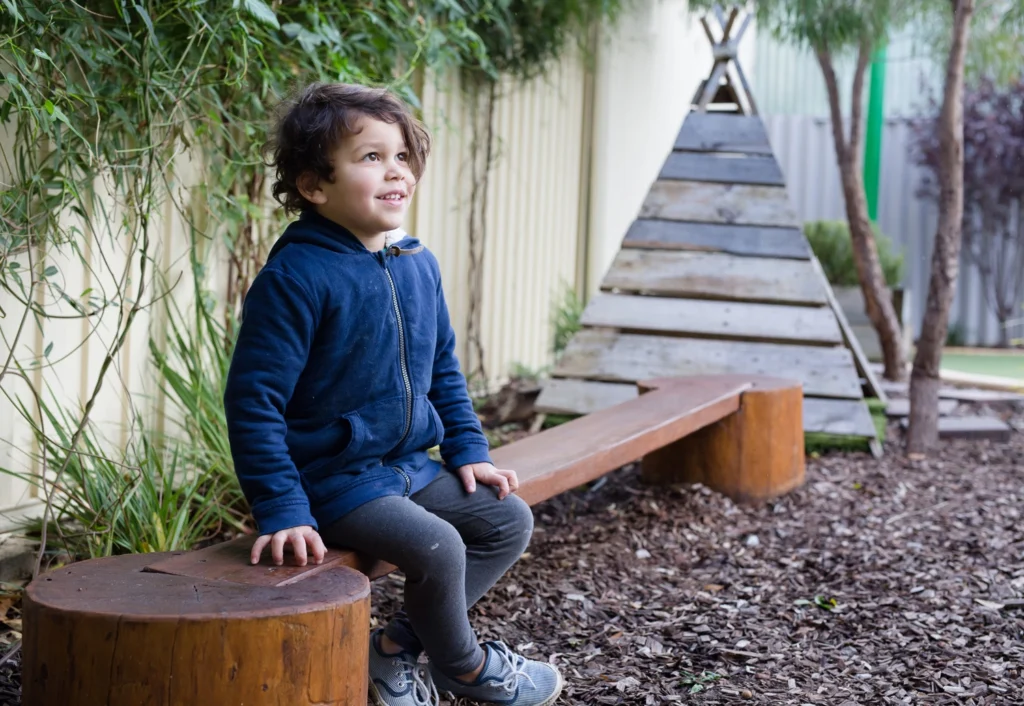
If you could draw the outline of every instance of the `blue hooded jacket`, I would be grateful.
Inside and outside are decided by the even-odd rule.
[[[444,299],[437,260],[414,239],[407,237],[381,252],[369,252],[349,230],[310,211],[288,226],[246,295],[242,321],[225,391],[226,418],[236,473],[262,535],[301,525],[326,527],[365,502],[388,495],[410,495],[425,487],[442,468],[426,451],[437,444],[449,469],[489,460],[488,443],[473,408],[455,352],[455,338]]]

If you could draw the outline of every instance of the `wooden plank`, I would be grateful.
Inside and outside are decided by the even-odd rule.
[[[762,186],[715,184],[686,181],[657,180],[652,186],[641,208],[640,217],[682,221],[786,227],[797,227],[799,222],[791,206],[785,188],[773,186]]]
[[[803,384],[805,394],[815,396],[861,399],[860,385],[849,350],[842,347],[822,347],[684,338],[622,333],[609,330],[583,329],[574,336],[555,369],[553,376],[631,383],[653,377],[722,374],[758,374],[798,380]]]
[[[968,388],[962,388],[942,387],[939,393],[940,397],[965,402],[988,403],[1010,403],[1019,405],[1024,404],[1024,395],[1009,391],[992,390]]]
[[[520,480],[519,496],[532,505],[579,485],[588,482],[736,412],[739,408],[741,395],[751,384],[725,379],[695,379],[681,382],[673,387],[650,392],[612,408],[607,408],[491,451],[494,463],[500,467],[516,469]]]
[[[633,398],[638,395],[635,383],[610,383],[577,378],[553,378],[546,381],[537,403],[537,409],[541,412],[563,414],[589,414]],[[859,436],[871,439],[876,433],[867,405],[861,400],[843,400],[805,396],[803,403],[803,421],[804,431]]]
[[[629,228],[623,242],[623,248],[669,249],[723,252],[740,256],[768,257],[798,259],[809,259],[812,252],[804,234],[797,228],[785,228],[713,224],[649,219],[637,219]]]
[[[814,307],[645,296],[603,293],[594,297],[583,312],[581,322],[584,326],[611,327],[633,331],[670,333],[752,341],[781,341],[828,345],[842,343],[842,336],[835,318],[827,307]]]
[[[737,152],[749,154],[772,154],[772,150],[764,124],[759,117],[709,113],[692,112],[685,119],[674,144],[676,150],[707,152]]]
[[[863,400],[841,400],[811,397],[804,397],[804,428],[806,432],[825,433],[846,436],[855,436],[873,439],[878,435],[869,409]]]
[[[837,301],[825,274],[817,258],[812,256],[811,263],[826,294],[831,309],[840,327],[845,345],[853,352],[854,360],[859,374],[864,377],[867,383],[868,395],[878,398],[883,405],[888,403],[888,396],[876,376],[868,358],[864,352],[859,340],[853,331],[847,319],[844,311]]]
[[[573,378],[549,378],[543,382],[541,391],[535,403],[535,409],[540,413],[575,415],[589,414],[634,398],[638,395],[635,383],[623,383],[596,381]]]
[[[910,413],[910,400],[906,398],[891,399],[886,406],[885,412],[888,417],[908,417]],[[950,399],[939,399],[938,410],[940,416],[947,416],[953,413],[958,407],[958,401]]]
[[[601,285],[601,289],[662,295],[822,306],[827,304],[827,297],[810,262],[790,259],[741,257],[725,253],[624,249],[619,251]]]
[[[939,439],[957,439],[988,440],[1003,443],[1010,441],[1013,429],[1005,422],[995,417],[940,417],[938,421]],[[909,426],[909,419],[902,419],[901,426],[906,430]]]
[[[669,155],[659,175],[659,179],[698,181],[702,182],[784,186],[785,182],[781,169],[773,156],[748,156],[725,154],[674,152]]]

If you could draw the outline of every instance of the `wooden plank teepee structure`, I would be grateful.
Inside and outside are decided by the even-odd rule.
[[[748,16],[733,38],[739,11],[734,9],[727,18],[716,10],[723,36],[716,40],[706,19],[701,21],[714,47],[715,63],[708,80],[701,84],[669,155],[600,287],[582,315],[582,329],[573,337],[539,396],[538,409],[554,413],[587,414],[636,395],[636,380],[671,375],[754,373],[796,379],[804,386],[804,431],[877,438],[863,395],[861,374],[874,394],[882,395],[812,252],[789,202],[783,177],[736,56],[736,47],[749,21]]]

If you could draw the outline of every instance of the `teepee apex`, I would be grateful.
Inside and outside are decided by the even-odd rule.
[[[714,61],[710,76],[699,85],[692,102],[693,111],[701,112],[729,112],[744,115],[758,115],[757,107],[747,79],[738,58],[739,44],[753,18],[752,14],[737,7],[732,8],[727,18],[720,6],[716,5],[712,11],[720,26],[720,36],[716,38],[707,16],[701,17],[701,23],[712,47]],[[742,13],[744,17],[736,30],[736,23]]]

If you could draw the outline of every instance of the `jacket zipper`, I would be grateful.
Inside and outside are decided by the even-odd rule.
[[[398,443],[399,446],[408,435],[411,426],[412,400],[411,378],[408,371],[405,340],[404,324],[399,304],[396,284],[387,264],[386,254],[383,259],[384,271],[390,285],[394,310],[398,329],[399,341],[400,366],[405,390],[406,405],[405,410],[405,424],[403,433]],[[406,484],[406,491],[404,495],[408,495],[411,489],[411,479],[406,472],[399,468],[393,467],[404,479]]]

